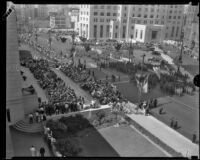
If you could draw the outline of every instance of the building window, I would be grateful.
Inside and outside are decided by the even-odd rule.
[[[115,27],[117,31],[118,27],[118,26]]]
[[[107,25],[106,32],[106,37],[108,37],[109,33],[110,25]]]
[[[107,16],[110,16],[110,12],[109,13],[108,11]]]
[[[111,6],[109,5],[108,4],[107,9],[111,9]]]
[[[178,16],[178,20],[179,19],[182,17]]]
[[[98,14],[98,12],[94,12],[94,16],[97,16]]]
[[[115,33],[115,38],[117,38],[117,33]]]
[[[100,15],[103,16],[104,16],[104,12],[101,12]]]
[[[153,24],[153,21],[150,21],[150,24]]]
[[[137,35],[138,31],[136,28],[136,35],[135,33],[136,37],[137,39]]]
[[[147,15],[144,15],[144,18],[147,18]]]
[[[127,23],[127,20],[125,19],[123,19],[123,23]]]
[[[157,35],[157,32],[159,31],[152,31],[152,39],[156,39]]]
[[[170,10],[170,13],[172,13],[172,10]]]
[[[150,14],[150,18],[153,18],[155,16],[151,15]]]
[[[141,14],[138,14],[138,17],[141,17]]]
[[[103,25],[101,25],[100,28],[100,38],[104,37],[103,36]]]
[[[117,6],[113,6],[113,10],[117,10]]]
[[[126,28],[126,26],[123,26],[123,31],[122,38],[125,38]]]
[[[164,16],[161,17],[164,19]]]
[[[174,35],[174,25],[172,28],[171,37],[175,36]]]
[[[141,21],[139,20],[137,20],[137,24],[140,24]]]
[[[127,8],[128,7],[125,7],[125,12]]]
[[[134,26],[132,26],[131,29],[134,30]]]
[[[148,8],[145,8],[146,13],[148,10]]]
[[[154,12],[154,10],[155,9],[151,8],[151,12]]]
[[[173,19],[176,19],[176,16],[174,16]]]
[[[132,17],[136,16],[134,15],[133,13]]]
[[[131,23],[135,23],[135,19],[133,19],[132,18]]]
[[[98,9],[98,5],[94,5],[94,9]]]
[[[168,35],[168,34],[166,32],[165,37],[166,39]]]
[[[161,24],[164,24],[164,21],[161,21]]]
[[[155,24],[158,24],[158,21],[155,21]]]
[[[177,37],[178,37],[179,27],[177,25],[176,36]]]
[[[94,25],[94,33],[93,31],[94,35],[93,33],[95,39],[96,37],[97,39],[97,25]]]
[[[100,22],[104,22],[104,19],[100,19]]]
[[[117,16],[117,13],[113,13],[113,16]]]
[[[133,35],[131,35],[131,39],[133,39]]]
[[[144,24],[147,24],[147,22],[148,21],[144,20]]]
[[[143,31],[141,29],[140,35],[140,39],[144,38],[143,37]]]
[[[169,16],[169,19],[171,19],[171,16]]]
[[[157,19],[159,17],[157,14]]]
[[[126,17],[126,13],[124,13],[124,17]]]
[[[107,19],[107,22],[110,22],[110,19]]]
[[[138,11],[141,11],[141,8],[139,8]]]
[[[104,9],[104,5],[101,5],[101,9]]]
[[[132,11],[135,11],[135,7],[131,8],[134,10]]]

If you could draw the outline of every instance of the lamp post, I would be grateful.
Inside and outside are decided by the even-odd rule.
[[[131,36],[131,40],[129,48],[129,62],[131,62],[131,60],[130,56],[133,55],[133,49],[132,42],[132,38]]]
[[[182,58],[183,46],[184,32],[183,33],[184,30],[183,29],[185,24],[186,16],[184,13],[183,22],[181,28],[181,33],[180,37],[181,47],[180,54],[178,58],[178,65],[177,72],[179,72],[180,71],[180,67],[182,63]]]

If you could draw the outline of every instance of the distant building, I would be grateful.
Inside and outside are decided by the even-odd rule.
[[[70,13],[71,21],[71,28],[72,28],[77,31],[79,30],[79,9],[75,8],[72,8]]]
[[[182,24],[183,17],[184,5],[80,5],[79,31],[80,35],[85,37],[88,39],[92,39],[105,40],[111,38],[118,40],[130,41],[132,36],[134,39],[135,28],[134,28],[136,24],[145,25],[161,25],[165,26],[165,30],[163,30],[164,34],[164,39],[169,40],[176,40],[180,39],[181,28]]]
[[[199,56],[199,17],[197,15],[199,12],[199,6],[196,6],[188,5],[184,7],[186,8],[185,11],[186,19],[184,29],[184,45],[185,45],[192,49],[194,54],[197,56]]]
[[[48,17],[48,9],[47,5],[38,5],[38,17],[43,18]]]
[[[58,15],[54,15],[50,16],[50,26],[51,28],[64,29],[70,28],[71,25],[70,24],[68,17],[67,17],[64,15],[56,14]]]

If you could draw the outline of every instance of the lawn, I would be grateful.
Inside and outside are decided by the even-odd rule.
[[[116,127],[111,126],[111,127],[104,128],[99,130],[99,131],[103,137],[107,140],[107,142],[111,144],[114,149],[118,152],[121,157],[166,157],[166,156],[160,149],[155,146],[140,134],[133,129],[129,126],[121,126],[116,128]]]
[[[160,120],[166,124],[170,126],[171,119],[173,116],[173,118],[178,120],[179,128],[177,131],[186,137],[191,140],[192,138],[192,134],[196,131],[198,138],[199,126],[199,117],[198,112],[199,112],[197,107],[195,108],[194,106],[190,108],[182,104],[178,103],[170,98],[166,97],[162,97],[164,98],[158,99],[158,105],[159,107],[151,110],[154,116],[155,117]],[[163,108],[164,114],[160,115],[158,113],[161,106]],[[181,100],[180,102],[185,103],[184,101],[191,101],[186,96],[182,102]],[[187,103],[188,106],[190,102]],[[193,104],[195,103],[193,102],[192,102]]]
[[[116,85],[118,89],[122,94],[123,95],[131,102],[134,103],[138,103],[138,97],[139,97],[138,93],[138,89],[136,85],[130,82],[126,82],[128,83],[122,83],[116,84]],[[143,93],[141,97],[142,102],[144,100],[149,100],[151,98],[156,98],[165,96],[166,94],[161,91],[159,87],[159,85],[149,91],[147,94]]]

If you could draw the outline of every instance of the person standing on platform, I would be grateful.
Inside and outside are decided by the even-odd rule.
[[[42,146],[40,149],[40,153],[41,157],[44,157],[45,151],[45,150]]]

